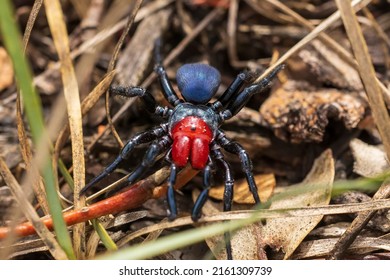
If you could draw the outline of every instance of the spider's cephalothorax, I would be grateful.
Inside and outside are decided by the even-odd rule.
[[[224,211],[230,211],[233,197],[233,179],[229,165],[225,160],[221,148],[238,156],[242,164],[242,169],[246,177],[251,192],[256,203],[260,202],[252,172],[252,163],[247,153],[240,144],[229,139],[219,128],[224,121],[234,116],[242,109],[252,96],[266,88],[283,66],[278,66],[266,77],[259,82],[242,88],[243,84],[252,74],[248,72],[240,73],[216,101],[210,102],[219,88],[221,80],[218,70],[206,64],[186,64],[178,69],[176,77],[178,86],[184,100],[180,99],[173,89],[163,66],[160,51],[160,41],[157,40],[155,51],[156,66],[155,67],[164,96],[173,108],[159,106],[151,94],[145,88],[135,87],[111,86],[110,91],[115,94],[130,97],[138,96],[144,101],[147,111],[163,118],[164,122],[159,126],[148,131],[137,134],[127,142],[116,159],[82,189],[81,194],[114,171],[123,160],[128,158],[135,146],[146,143],[151,143],[145,154],[144,158],[127,179],[127,185],[131,185],[141,178],[162,154],[170,163],[170,175],[168,179],[168,186],[167,197],[169,217],[172,221],[177,215],[174,188],[178,169],[185,166],[189,163],[194,169],[203,170],[203,182],[204,188],[194,205],[192,212],[193,221],[199,219],[202,207],[208,196],[212,166],[216,165],[221,168],[225,179],[224,204]],[[229,257],[231,258],[230,246],[227,251]]]

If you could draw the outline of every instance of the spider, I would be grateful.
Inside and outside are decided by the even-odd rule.
[[[173,221],[177,215],[177,209],[175,200],[174,187],[178,170],[184,167],[189,163],[194,169],[203,170],[203,182],[204,188],[194,204],[191,217],[195,221],[200,218],[201,210],[207,199],[209,190],[211,186],[210,179],[214,163],[218,164],[223,171],[225,185],[223,211],[231,211],[234,181],[230,167],[223,154],[221,149],[238,156],[250,190],[256,203],[260,203],[256,185],[252,172],[252,163],[247,153],[240,144],[229,139],[220,128],[224,121],[233,117],[242,109],[253,95],[265,89],[284,65],[279,66],[266,77],[259,82],[248,86],[240,90],[243,85],[254,74],[250,72],[243,72],[238,75],[220,97],[214,102],[210,103],[221,83],[221,77],[219,71],[213,67],[206,64],[197,63],[181,65],[176,74],[177,85],[184,99],[180,99],[172,87],[162,63],[161,48],[161,41],[156,39],[155,48],[155,71],[158,76],[163,95],[172,107],[163,107],[158,105],[149,91],[140,87],[128,87],[113,85],[109,88],[112,94],[128,97],[139,97],[144,101],[147,111],[162,118],[164,122],[159,126],[147,131],[137,134],[128,141],[114,161],[84,187],[81,192],[83,194],[91,187],[114,171],[123,160],[128,159],[135,147],[141,144],[151,143],[140,163],[127,179],[126,185],[131,185],[141,178],[154,164],[160,156],[165,154],[165,157],[170,164],[170,174],[168,178],[167,200],[168,208],[168,218]]]

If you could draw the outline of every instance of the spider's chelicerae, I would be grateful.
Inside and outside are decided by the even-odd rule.
[[[218,164],[222,170],[225,178],[224,204],[223,211],[230,211],[233,197],[233,178],[229,165],[225,160],[220,148],[239,157],[251,192],[256,203],[260,203],[257,189],[252,172],[252,163],[247,153],[240,144],[229,139],[220,128],[221,124],[226,120],[231,118],[241,110],[253,95],[265,89],[283,66],[279,66],[266,77],[259,82],[241,89],[244,83],[254,73],[246,72],[240,73],[218,99],[210,104],[210,101],[220,86],[221,78],[218,70],[206,64],[185,64],[178,69],[176,76],[178,87],[184,99],[179,99],[170,82],[163,66],[160,52],[161,44],[158,39],[155,50],[156,70],[165,99],[171,104],[173,108],[163,107],[158,105],[152,95],[144,88],[136,87],[110,86],[111,93],[127,97],[140,97],[144,101],[146,108],[150,113],[161,117],[165,121],[157,127],[148,131],[137,134],[127,142],[116,159],[82,189],[82,193],[114,171],[123,160],[128,158],[134,148],[138,145],[151,142],[142,161],[130,175],[127,180],[127,185],[131,185],[141,178],[154,163],[161,154],[166,154],[165,158],[170,162],[170,175],[168,179],[167,199],[169,211],[169,217],[172,221],[177,215],[177,210],[174,192],[174,187],[178,170],[190,163],[193,169],[203,170],[203,180],[204,188],[195,203],[192,212],[192,219],[197,220],[200,216],[202,207],[206,201],[210,185],[210,177],[213,164]]]

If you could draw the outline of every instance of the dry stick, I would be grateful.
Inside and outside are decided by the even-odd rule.
[[[259,77],[253,83],[257,83],[270,73],[279,65],[283,63],[300,49],[313,40],[334,23],[340,18],[340,13],[341,12],[337,11],[323,21],[306,36],[296,44],[287,52],[283,55],[271,66]],[[367,5],[372,0],[354,0],[352,3],[353,6],[360,4],[359,7]]]
[[[239,67],[244,66],[239,61],[237,56],[236,41],[236,26],[238,10],[238,0],[232,0],[230,3],[229,10],[227,26],[228,44],[228,53],[229,59],[234,67]]]
[[[232,220],[248,219],[255,214],[264,219],[286,218],[297,217],[303,217],[323,215],[335,215],[355,213],[357,212],[362,214],[368,212],[375,212],[382,209],[387,209],[390,205],[390,199],[378,201],[378,203],[374,201],[370,201],[359,204],[355,203],[317,206],[299,207],[295,208],[277,209],[245,210],[239,210],[227,212],[221,212],[203,217],[199,219],[199,223],[204,223],[225,221]],[[117,242],[118,247],[122,247],[135,238],[160,230],[165,229],[189,225],[193,225],[194,223],[190,216],[186,216],[178,218],[174,221],[165,221],[142,228],[125,236]]]
[[[346,49],[325,33],[321,33],[317,36],[320,40],[334,51],[343,59],[350,65],[355,69],[358,70],[358,65],[356,61]],[[315,26],[311,22],[307,20],[291,9],[284,4],[277,0],[265,0],[269,3],[273,5],[285,13],[293,17],[296,21],[310,30],[314,30]],[[384,96],[387,105],[390,107],[390,94],[386,86],[376,77],[376,79],[380,86]],[[370,0],[366,1],[363,1],[360,5],[355,7],[356,11],[363,9],[372,1]]]
[[[131,14],[129,15],[126,27],[122,33],[122,34],[116,46],[108,68],[107,72],[114,70],[116,62],[118,55],[126,37],[130,30],[133,25],[136,15],[143,1],[144,0],[137,0],[133,5]],[[110,110],[109,96],[109,91],[106,91],[105,100],[105,106],[108,125],[110,127],[111,131],[117,142],[120,145],[121,149],[124,145],[117,131],[116,130],[111,117]]]
[[[222,9],[214,9],[198,24],[196,28],[181,41],[170,53],[164,60],[163,65],[168,66],[188,45],[195,37],[199,35],[201,31],[209,25],[213,20],[217,18],[217,16],[223,13],[225,11]],[[123,113],[127,111],[130,106],[134,103],[134,99],[129,99],[112,118],[113,125],[119,120]],[[88,151],[91,151],[95,145],[106,133],[109,127],[105,127],[105,129],[96,136],[96,137],[87,148]],[[146,88],[152,83],[157,76],[153,71],[145,80],[141,85],[141,87]]]
[[[362,31],[358,23],[356,15],[351,6],[349,1],[341,0],[336,0],[336,3],[341,13],[341,16],[355,56],[358,63],[360,76],[364,85],[375,122],[379,131],[388,158],[390,158],[390,119],[378,84],[376,81],[375,71],[371,61],[367,46],[364,39]],[[376,211],[367,211],[358,215],[350,226],[337,242],[329,257],[331,259],[339,259],[341,258],[363,228],[374,215]],[[388,198],[390,194],[390,181],[386,180],[375,194],[373,200]]]

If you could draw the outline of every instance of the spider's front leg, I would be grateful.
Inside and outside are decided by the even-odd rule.
[[[214,102],[213,102],[211,106],[218,111],[220,111],[224,109],[228,106],[232,99],[238,92],[242,86],[248,79],[250,77],[254,74],[248,71],[244,71],[244,72],[239,73],[233,81],[228,87],[222,95]]]
[[[149,91],[141,87],[124,86],[116,85],[112,85],[110,88],[110,93],[126,97],[140,97],[143,101],[145,105],[148,112],[159,116],[165,117],[170,115],[172,111],[168,108],[159,106],[152,95]]]
[[[159,78],[160,85],[162,89],[163,94],[165,98],[171,105],[175,107],[177,105],[183,101],[178,98],[178,97],[171,84],[169,80],[165,69],[163,65],[163,63],[161,51],[161,47],[162,43],[160,38],[158,38],[155,42],[154,57],[156,63],[154,68]]]
[[[220,114],[223,120],[229,119],[237,114],[247,103],[253,95],[264,90],[270,83],[272,79],[274,79],[278,72],[284,68],[283,64],[276,67],[273,71],[259,82],[251,85],[245,88],[238,94],[232,97],[227,106],[225,110],[223,110]]]
[[[142,144],[148,143],[163,136],[167,134],[167,124],[160,125],[161,126],[145,132],[140,133],[136,135],[128,141],[122,149],[120,153],[114,161],[104,169],[104,171],[91,180],[81,191],[80,194],[85,194],[88,189],[93,186],[104,178],[111,174],[119,165],[123,160],[127,159],[135,147]]]

